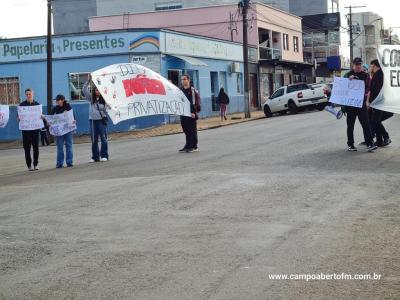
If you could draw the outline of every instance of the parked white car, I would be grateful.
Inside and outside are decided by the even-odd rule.
[[[327,98],[323,91],[324,84],[313,85],[309,85],[305,83],[298,83],[295,84],[284,86],[276,90],[264,103],[263,108],[266,117],[271,117],[273,113],[279,112],[286,113],[287,110],[293,114],[299,113],[298,111],[307,107],[314,107],[319,110],[323,110],[327,103]]]

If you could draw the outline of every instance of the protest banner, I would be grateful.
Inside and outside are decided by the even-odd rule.
[[[128,64],[117,64],[109,66],[91,73],[92,79],[95,85],[107,103],[109,116],[113,123],[116,124],[124,120],[151,115],[166,114],[187,116],[191,117],[190,107],[190,103],[181,90],[170,82],[157,73],[143,66],[134,64],[126,63]]]
[[[334,79],[332,91],[331,96],[329,102],[341,105],[356,107],[362,108],[365,94],[365,85],[364,81],[355,79],[349,80],[351,79],[339,77],[335,77]]]
[[[0,105],[0,128],[3,128],[7,126],[9,118],[9,106],[7,105]]]
[[[76,124],[74,121],[73,109],[65,112],[61,114],[50,115],[46,115],[45,118],[49,125],[49,130],[51,135],[56,136],[61,136],[77,129]]]
[[[35,130],[43,128],[44,126],[43,120],[41,119],[42,113],[42,105],[36,105],[34,106],[18,106],[17,108],[19,120],[19,129],[22,130]]]
[[[377,51],[377,54],[380,65],[384,75],[384,80],[383,87],[378,95],[371,105],[373,108],[394,113],[400,113],[400,45],[380,45]]]

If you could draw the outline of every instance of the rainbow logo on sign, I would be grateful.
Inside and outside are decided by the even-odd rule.
[[[135,39],[129,42],[129,49],[132,50],[144,44],[149,44],[153,45],[158,48],[159,48],[160,44],[159,41],[159,37],[154,35],[148,34],[144,34],[146,35],[142,35]]]

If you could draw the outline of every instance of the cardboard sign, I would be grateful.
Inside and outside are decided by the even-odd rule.
[[[334,79],[332,91],[331,96],[329,102],[341,105],[356,107],[362,108],[365,94],[365,82],[361,80],[344,78],[340,77],[335,77]]]
[[[9,119],[9,106],[7,105],[0,105],[0,128],[3,128],[7,126]]]
[[[41,119],[42,113],[42,105],[36,105],[34,106],[19,106],[17,107],[19,120],[19,129],[22,130],[37,130],[43,128],[44,126],[43,120]]]
[[[74,121],[73,109],[65,112],[61,114],[50,115],[46,115],[45,118],[49,125],[49,130],[51,135],[56,136],[61,136],[66,134],[77,129],[76,123]]]

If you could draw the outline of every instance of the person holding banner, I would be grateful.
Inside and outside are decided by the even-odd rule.
[[[350,72],[346,73],[344,77],[348,78],[350,80],[356,79],[364,81],[365,87],[365,94],[362,107],[360,109],[359,107],[345,106],[344,109],[346,113],[347,125],[347,137],[348,151],[357,151],[357,149],[354,145],[354,130],[355,122],[357,117],[363,129],[364,139],[366,143],[368,152],[371,152],[377,149],[377,146],[373,144],[373,139],[369,123],[368,113],[366,103],[367,96],[368,92],[369,82],[369,74],[362,70],[362,58],[356,57],[353,61],[353,66]]]
[[[371,122],[373,130],[376,135],[376,146],[381,147],[388,146],[391,142],[391,140],[388,133],[382,123],[384,116],[386,112],[370,107],[370,105],[377,97],[381,91],[384,83],[384,75],[379,63],[380,62],[376,59],[371,61],[372,76],[370,86],[370,92],[368,96],[367,103],[368,108],[371,110]],[[387,113],[392,117],[393,113]]]
[[[24,151],[25,155],[26,164],[29,171],[39,170],[38,164],[39,162],[39,135],[40,129],[36,129],[32,130],[21,130],[22,134]],[[39,106],[40,104],[34,100],[34,92],[31,88],[27,88],[25,91],[26,100],[20,103],[19,106]],[[33,168],[32,165],[31,148],[33,148]],[[20,117],[17,117],[17,120],[20,121]]]
[[[60,136],[55,136],[57,149],[56,168],[63,168],[64,160],[64,144],[66,149],[66,155],[65,155],[67,167],[73,167],[73,132],[71,131]],[[67,111],[71,111],[71,107],[62,94],[56,95],[56,106],[52,110],[51,114],[53,115],[58,114],[62,114]]]
[[[99,91],[94,85],[91,81],[91,77],[89,74],[89,80],[84,84],[83,88],[83,92],[86,98],[86,99],[90,101],[89,112],[89,118],[91,131],[92,151],[92,157],[89,162],[92,163],[102,161],[100,162],[105,162],[109,160],[108,148],[107,133],[107,119],[108,121],[106,103]],[[100,137],[101,145],[100,154],[99,152],[98,141]],[[90,88],[91,84],[93,86],[92,91]]]
[[[184,147],[178,151],[181,153],[187,153],[198,152],[198,146],[197,123],[198,116],[197,113],[201,110],[200,101],[200,97],[198,92],[195,88],[191,86],[190,81],[190,76],[186,74],[182,76],[182,87],[181,89],[190,103],[191,117],[183,116],[180,117],[181,123],[182,128],[186,138],[186,142]]]

